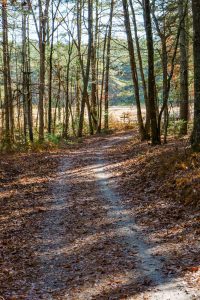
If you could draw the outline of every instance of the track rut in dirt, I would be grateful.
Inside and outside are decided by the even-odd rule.
[[[13,266],[11,261],[10,268],[14,268],[9,278],[9,282],[2,284],[0,295],[8,299],[26,299],[34,300],[45,299],[54,300],[130,299],[179,300],[199,299],[199,293],[193,289],[189,289],[185,283],[178,274],[166,274],[163,270],[163,263],[168,257],[155,255],[153,244],[148,242],[148,237],[142,227],[138,223],[133,212],[122,198],[127,196],[124,190],[118,191],[119,178],[111,172],[114,161],[110,159],[108,154],[110,150],[118,148],[131,140],[130,132],[103,138],[94,138],[85,142],[82,146],[61,155],[59,159],[59,167],[56,174],[51,179],[45,195],[39,199],[42,206],[31,214],[24,223],[31,235],[30,239],[27,235],[25,230],[23,239],[26,246],[22,256],[19,249],[15,249],[15,254],[24,272],[19,271],[19,266]]]

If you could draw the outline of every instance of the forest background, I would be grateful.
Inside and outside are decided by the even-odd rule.
[[[0,91],[1,145],[2,149],[11,149],[17,145],[29,146],[36,142],[48,141],[56,143],[61,139],[67,139],[72,136],[80,137],[86,134],[100,133],[114,127],[124,122],[130,126],[137,121],[141,140],[152,138],[152,144],[159,144],[163,141],[167,142],[168,132],[183,135],[192,132],[194,99],[193,42],[192,9],[192,3],[185,1],[158,0],[150,1],[102,1],[96,0],[60,1],[7,1],[3,0],[1,4],[2,11],[0,61],[1,68],[0,79]],[[121,115],[113,123],[113,113],[109,118],[109,108],[113,105],[129,105],[133,106],[128,114],[126,109],[121,111]]]

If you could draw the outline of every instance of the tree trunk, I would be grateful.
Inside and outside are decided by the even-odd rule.
[[[28,112],[27,93],[27,49],[26,38],[27,40],[26,33],[26,18],[27,18],[25,13],[23,13],[22,18],[22,74],[23,80],[22,87],[23,105],[23,111],[24,129],[24,133],[25,143],[27,140],[27,134],[28,116]]]
[[[192,137],[191,142],[192,142],[192,146],[194,150],[200,151],[200,83],[200,31],[200,0],[192,0],[193,22],[194,38],[193,47],[194,55],[194,90],[195,94],[194,105],[194,125]]]
[[[114,4],[114,0],[111,1],[110,13],[109,24],[108,28],[107,45],[106,61],[105,76],[105,81],[104,102],[105,105],[104,110],[105,108],[104,115],[104,126],[105,130],[108,130],[109,126],[109,80],[110,64],[110,60],[111,44],[112,26],[113,16]]]
[[[151,136],[152,144],[154,145],[159,144],[161,143],[159,134],[157,120],[156,107],[155,82],[154,63],[154,49],[153,36],[152,29],[151,16],[150,1],[148,0],[143,0],[144,12],[144,19],[147,43],[148,59],[148,95],[150,112],[151,128]]]
[[[91,107],[93,119],[93,123],[95,131],[96,131],[98,126],[97,113],[97,71],[96,67],[97,63],[96,58],[97,44],[98,26],[98,0],[96,0],[96,18],[95,27],[95,31],[94,33],[92,29],[92,40],[91,59],[91,75],[92,79],[91,94]]]
[[[181,127],[180,132],[181,135],[185,135],[187,134],[187,130],[189,111],[189,100],[188,79],[188,39],[186,30],[186,26],[187,18],[184,16],[185,12],[185,5],[189,5],[185,3],[187,1],[179,0],[179,15],[180,21],[182,20],[181,24],[180,37],[180,41],[179,45],[180,49],[180,119],[184,122]]]
[[[51,39],[49,35],[50,35],[49,20],[48,23],[48,28],[47,32],[48,36],[47,40],[50,47],[49,62],[49,73],[48,92],[48,133],[51,134],[52,128],[52,85],[53,73],[52,75],[53,69],[53,62],[54,44],[55,25],[55,22],[57,14],[60,4],[61,0],[59,0],[56,6],[56,9],[54,13],[54,4],[52,0],[51,7]]]
[[[142,82],[143,91],[145,103],[146,109],[146,122],[145,126],[146,134],[149,135],[150,129],[150,116],[149,107],[148,94],[146,82],[144,73],[142,57],[141,52],[139,40],[138,35],[137,24],[135,14],[135,12],[132,0],[130,0],[130,5],[132,13],[133,23],[134,26],[135,40],[137,51],[138,62],[139,64],[140,74]]]
[[[92,39],[93,17],[92,15],[93,13],[93,0],[88,0],[88,43],[87,62],[86,69],[85,73],[83,77],[83,91],[82,96],[81,109],[79,122],[78,135],[80,137],[82,137],[83,133],[84,114],[85,112],[85,104],[87,104],[88,108],[88,116],[89,120],[90,132],[92,131],[92,128],[90,112],[88,100],[88,87],[90,70],[91,60]]]
[[[8,146],[9,146],[11,142],[10,127],[11,126],[10,121],[10,106],[11,102],[9,90],[9,82],[8,78],[9,76],[8,68],[9,60],[8,41],[8,30],[7,11],[7,1],[3,1],[2,4],[2,17],[3,37],[3,64],[4,88],[4,95],[5,115],[5,141],[7,145]]]
[[[40,72],[39,81],[40,79],[39,86],[39,103],[38,107],[39,111],[39,140],[42,142],[44,139],[44,104],[45,84],[45,60],[46,56],[45,56],[47,29],[46,31],[48,16],[49,4],[50,0],[46,0],[45,2],[45,6],[44,13],[42,8],[43,4],[41,0],[38,0],[39,10],[39,40],[40,60]]]
[[[52,75],[53,67],[53,56],[54,38],[54,21],[52,24],[52,33],[50,45],[49,65],[49,76],[48,93],[48,133],[51,134],[52,130],[52,85],[53,73]]]
[[[63,137],[66,138],[68,137],[69,123],[70,112],[69,109],[69,91],[70,75],[70,71],[71,57],[73,49],[73,42],[71,45],[70,41],[68,47],[69,47],[68,52],[67,70],[66,71],[66,91],[65,108],[65,119],[63,131]]]
[[[123,3],[124,19],[125,26],[127,38],[129,55],[131,68],[133,83],[134,87],[135,97],[137,109],[137,116],[140,134],[141,140],[145,140],[147,137],[145,128],[143,122],[140,100],[139,86],[138,79],[137,70],[135,58],[134,48],[132,35],[131,30],[129,14],[127,0],[123,0],[122,3]]]
[[[169,85],[168,78],[168,60],[166,38],[164,35],[161,35],[162,52],[161,57],[162,55],[162,62],[163,80],[163,85],[162,89],[163,91],[162,95],[163,93],[162,99],[163,97],[163,102],[161,110],[158,117],[158,132],[160,139],[161,137],[161,124],[163,113],[164,111],[165,113],[165,120],[167,120],[166,116],[168,109],[167,110],[169,94],[169,90],[168,83]],[[164,122],[165,128],[165,136],[166,134],[167,127],[166,124],[168,123]]]
[[[101,88],[99,103],[99,119],[98,128],[97,132],[100,133],[102,128],[102,114],[103,98],[104,85],[105,73],[105,56],[107,40],[107,28],[106,31],[104,39],[103,48],[102,67],[103,69],[102,71]]]

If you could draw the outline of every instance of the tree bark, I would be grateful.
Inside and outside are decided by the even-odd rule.
[[[194,103],[194,126],[191,140],[192,146],[194,150],[200,151],[200,83],[200,31],[200,0],[192,0],[193,21],[193,25],[194,35],[193,41],[194,63],[194,94],[195,92],[194,98],[195,96]]]
[[[112,26],[113,19],[114,1],[115,0],[111,0],[110,13],[108,29],[107,42],[106,57],[105,76],[105,81],[104,100],[104,126],[105,130],[108,130],[109,128],[109,80],[110,66],[110,62],[111,44]]]
[[[146,35],[147,42],[148,60],[148,95],[150,112],[151,128],[151,135],[152,145],[161,144],[158,128],[156,109],[156,104],[155,85],[155,81],[154,60],[154,45],[153,40],[152,25],[151,16],[150,1],[148,0],[143,0],[144,14],[144,19]]]
[[[149,135],[150,129],[150,117],[149,104],[147,86],[146,81],[144,73],[142,57],[141,52],[139,40],[138,35],[137,23],[135,15],[135,12],[132,0],[129,0],[132,14],[133,24],[134,26],[135,40],[137,52],[138,62],[139,64],[140,74],[142,82],[144,98],[145,102],[146,110],[146,119],[145,128],[147,135]]]
[[[88,44],[87,61],[86,70],[85,72],[81,71],[84,73],[83,80],[83,89],[81,105],[81,109],[79,123],[78,133],[78,137],[82,137],[83,133],[84,114],[85,112],[85,104],[87,104],[88,108],[88,116],[90,129],[90,133],[92,133],[92,126],[90,110],[89,105],[88,88],[90,69],[91,61],[92,39],[92,35],[93,19],[93,15],[92,17],[93,11],[93,0],[88,0]]]
[[[128,47],[130,62],[132,77],[134,88],[135,97],[137,109],[137,116],[141,140],[143,140],[147,139],[147,136],[143,121],[141,109],[140,98],[139,87],[137,69],[136,65],[134,48],[132,35],[131,30],[129,13],[127,0],[122,0],[123,5],[124,17],[124,21],[126,32],[127,37]]]
[[[8,30],[7,9],[7,1],[5,0],[3,1],[2,2],[2,17],[3,37],[3,64],[4,94],[5,114],[5,141],[7,146],[9,147],[11,142],[11,121],[10,117],[11,97],[9,84],[10,80],[9,78],[10,74],[9,61],[8,38]]]
[[[181,127],[180,130],[180,134],[182,135],[186,135],[187,133],[187,129],[189,113],[189,98],[188,79],[188,39],[186,29],[186,25],[187,19],[186,17],[188,14],[186,11],[186,16],[185,15],[184,17],[185,11],[185,5],[188,5],[186,2],[187,1],[179,0],[179,15],[180,21],[182,20],[181,24],[180,37],[179,48],[180,46],[180,119],[184,122]]]
[[[40,79],[39,86],[39,102],[38,106],[39,112],[39,140],[42,142],[44,139],[44,104],[45,84],[45,60],[46,56],[45,54],[46,46],[47,26],[48,15],[49,5],[50,0],[45,0],[45,4],[44,13],[43,10],[43,4],[41,0],[38,0],[39,10],[39,40],[40,60],[40,72],[39,81]]]
[[[97,45],[98,27],[98,0],[96,0],[96,15],[95,26],[95,30],[92,29],[92,38],[91,61],[91,75],[92,79],[91,94],[91,106],[93,121],[93,125],[96,132],[98,126],[97,113],[97,66],[96,68],[97,62],[96,52],[97,50]]]

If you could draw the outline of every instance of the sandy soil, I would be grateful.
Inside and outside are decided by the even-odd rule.
[[[45,299],[54,300],[130,299],[175,300],[200,299],[200,294],[197,289],[198,285],[199,264],[198,247],[195,224],[191,225],[192,231],[188,231],[187,239],[179,239],[178,231],[180,223],[189,222],[191,213],[194,219],[196,212],[187,210],[187,216],[183,213],[184,207],[177,203],[170,207],[167,198],[162,195],[158,199],[154,191],[156,180],[149,177],[149,186],[141,173],[144,168],[143,158],[153,151],[147,144],[139,144],[132,140],[132,133],[128,132],[104,137],[96,137],[86,140],[79,146],[55,153],[23,155],[16,157],[5,157],[1,162],[2,177],[1,198],[1,243],[0,247],[2,261],[0,275],[0,296],[7,300],[21,299],[34,300]],[[179,210],[179,218],[172,214],[165,219],[156,212],[157,208],[167,216],[168,210]],[[132,174],[128,173],[132,165]],[[155,204],[152,196],[157,199]]]

